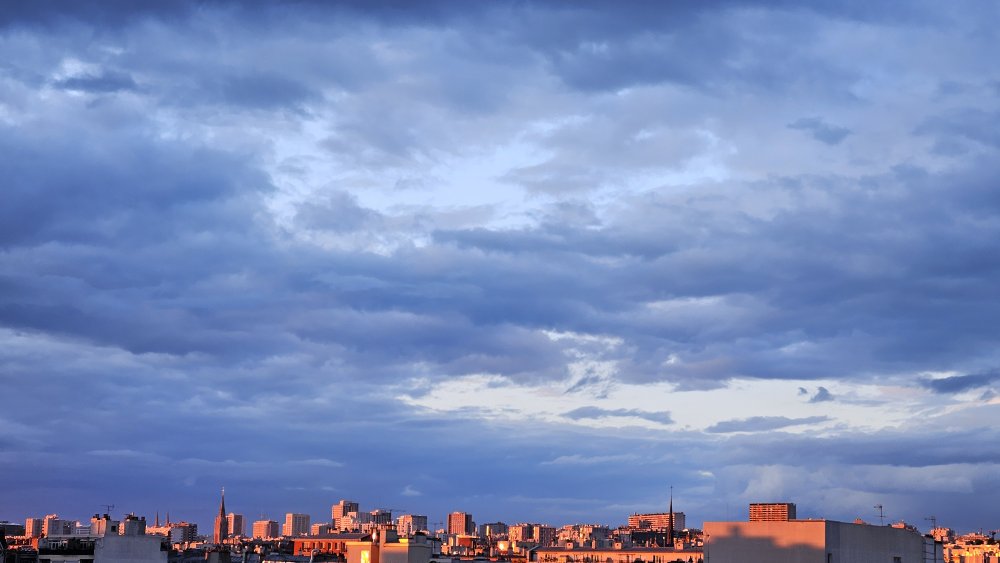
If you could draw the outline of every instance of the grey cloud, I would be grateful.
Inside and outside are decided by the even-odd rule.
[[[834,396],[825,387],[819,386],[815,394],[809,399],[808,403],[816,403],[834,401]]]
[[[100,74],[73,76],[57,81],[56,86],[63,89],[99,93],[109,93],[126,90],[135,90],[137,85],[131,75],[125,72],[105,71]]]
[[[815,424],[832,420],[826,416],[816,416],[796,418],[792,418],[781,416],[760,416],[744,419],[736,419],[719,422],[706,429],[708,433],[759,432],[775,430],[789,427]]]
[[[849,129],[829,124],[817,117],[812,117],[808,118],[802,118],[788,124],[788,128],[806,131],[814,138],[829,145],[837,145],[853,132]]]
[[[921,385],[937,393],[958,393],[974,389],[988,386],[995,382],[1000,381],[1000,372],[994,371],[987,372],[944,377],[945,378],[925,379],[920,380]]]
[[[575,420],[586,419],[595,419],[615,417],[636,417],[667,425],[674,424],[670,413],[666,411],[647,411],[639,409],[605,409],[598,407],[590,406],[588,407],[582,407],[563,413],[562,416]]]

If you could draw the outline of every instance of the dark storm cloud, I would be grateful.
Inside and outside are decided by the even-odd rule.
[[[587,419],[597,419],[617,417],[636,417],[667,425],[674,423],[669,412],[663,411],[659,411],[655,412],[638,409],[607,409],[596,407],[581,407],[564,413],[561,415],[572,420]]]
[[[974,389],[988,386],[995,382],[1000,381],[1000,372],[994,371],[980,373],[952,376],[934,379],[924,379],[920,381],[921,385],[937,393],[958,393]]]
[[[706,432],[714,433],[757,432],[776,430],[789,427],[815,424],[830,421],[828,416],[818,416],[795,418],[780,416],[761,416],[744,419],[738,419],[723,421],[707,428]]]

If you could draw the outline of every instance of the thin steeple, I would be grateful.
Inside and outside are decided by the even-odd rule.
[[[672,502],[672,491],[674,487],[670,486],[669,516],[668,541],[672,544],[674,540],[674,514]]]
[[[225,501],[224,497],[225,493],[224,491],[224,487],[222,487],[221,493],[221,497],[219,515],[223,517],[227,516],[226,515],[225,510]]]

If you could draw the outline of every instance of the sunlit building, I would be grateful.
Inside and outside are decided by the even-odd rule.
[[[267,519],[255,521],[252,526],[252,537],[256,539],[272,539],[280,536],[279,522]]]
[[[628,526],[630,529],[641,530],[647,529],[652,530],[667,530],[671,529],[671,518],[673,522],[672,529],[676,532],[681,531],[686,528],[686,518],[683,512],[663,512],[659,513],[633,514],[628,517]]]
[[[749,506],[749,521],[755,522],[764,521],[787,521],[796,519],[796,505],[793,503],[751,503]]]
[[[421,515],[415,515],[407,514],[399,517],[396,522],[396,528],[397,534],[401,537],[408,537],[419,531],[427,531],[428,525],[427,516]]]
[[[286,513],[285,520],[282,530],[283,536],[295,537],[309,534],[310,524],[310,516],[306,514],[292,513]]]
[[[463,512],[453,512],[448,515],[447,531],[449,534],[462,535],[475,535],[475,528],[471,514]]]
[[[244,515],[233,513],[229,513],[227,516],[228,529],[230,537],[243,536],[245,535],[245,530]]]

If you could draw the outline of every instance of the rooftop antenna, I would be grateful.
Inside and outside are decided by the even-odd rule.
[[[935,516],[930,516],[925,518],[925,520],[931,521],[932,525],[932,531],[931,529],[932,534],[938,528],[937,524],[937,520]]]
[[[105,513],[103,514],[106,514],[110,516],[115,506],[114,504],[103,504],[105,505],[100,505],[105,507]]]
[[[880,519],[880,525],[884,525],[884,518],[883,505],[881,504],[877,504],[873,507],[878,510],[878,512]]]

